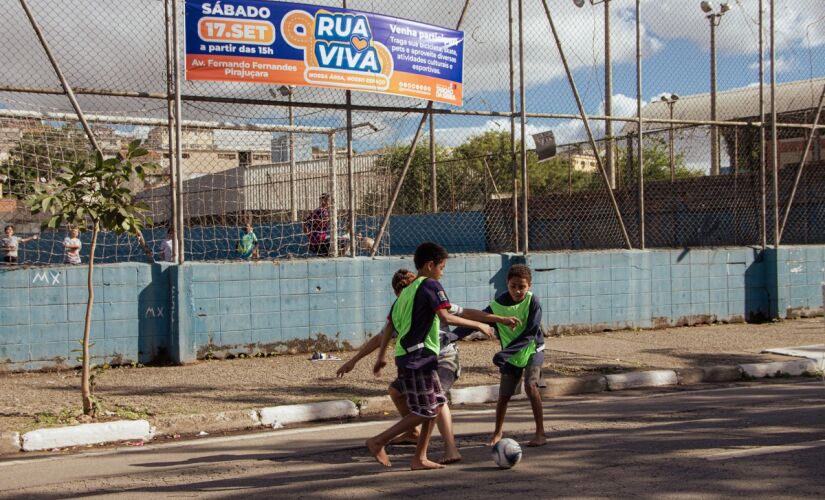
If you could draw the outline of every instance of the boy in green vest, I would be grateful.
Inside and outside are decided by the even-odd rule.
[[[443,390],[447,394],[460,375],[459,353],[455,343],[459,338],[443,326],[439,331],[441,347],[438,357],[437,373]],[[435,421],[444,442],[444,453],[437,463],[446,464],[458,462],[462,457],[456,444],[452,426],[452,421],[449,406],[445,402]],[[518,326],[518,319],[511,317],[501,317],[473,309],[466,309],[452,303],[449,312],[457,316],[482,322],[505,323],[512,327]],[[336,372],[339,379],[354,369],[357,363],[380,347],[382,335],[376,335],[366,342],[352,358],[343,364]],[[402,388],[400,379],[396,378],[389,386],[389,394],[393,403],[402,417],[410,413]],[[393,276],[391,282],[394,293],[398,297],[404,289],[416,280],[416,275],[409,270],[401,268]],[[416,428],[392,441],[393,444],[417,444],[420,435]],[[388,326],[392,328],[392,323],[388,320]],[[396,336],[394,330],[391,335]]]
[[[434,243],[427,242],[418,246],[413,258],[418,273],[415,280],[404,288],[392,308],[390,319],[382,334],[381,345],[373,371],[377,376],[386,364],[385,352],[394,328],[397,333],[395,359],[398,372],[398,384],[411,412],[384,432],[366,441],[366,446],[379,463],[387,467],[392,466],[384,448],[394,437],[411,431],[420,424],[421,430],[415,453],[411,463],[411,470],[439,469],[445,466],[431,461],[427,457],[427,451],[435,420],[447,400],[441,385],[437,371],[440,346],[439,326],[442,322],[485,332],[492,336],[492,329],[489,325],[462,318],[449,313],[451,304],[438,280],[442,277],[448,256],[445,249]]]
[[[542,311],[539,301],[530,290],[532,282],[531,272],[528,266],[518,263],[509,269],[507,277],[507,292],[496,298],[485,311],[502,316],[514,316],[521,320],[519,325],[513,328],[502,324],[495,325],[502,349],[494,357],[493,361],[500,369],[501,376],[494,434],[488,445],[492,446],[503,437],[503,424],[509,401],[516,391],[523,376],[524,389],[531,405],[536,426],[535,437],[528,442],[528,446],[542,446],[546,444],[540,388],[546,387],[541,370],[544,360],[544,337],[541,327]],[[461,335],[466,333],[462,327],[454,332]]]

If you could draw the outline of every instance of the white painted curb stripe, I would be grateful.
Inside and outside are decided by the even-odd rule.
[[[356,404],[349,400],[336,400],[323,402],[294,405],[287,405],[263,408],[260,412],[261,424],[267,426],[275,426],[320,420],[346,418],[354,418],[360,415]]]
[[[634,372],[619,374],[606,375],[608,390],[617,390],[648,387],[669,386],[678,384],[678,378],[675,371],[669,370],[655,370],[651,371]]]
[[[814,373],[817,369],[817,363],[813,360],[806,359],[802,360],[783,362],[744,364],[739,365],[747,377],[760,378],[770,377],[778,375],[787,376],[800,376],[809,373]]]
[[[23,434],[23,451],[33,451],[110,442],[135,440],[148,441],[152,439],[154,431],[149,422],[145,420],[136,420],[134,421],[117,421],[101,423],[93,423],[67,427],[40,429]]]

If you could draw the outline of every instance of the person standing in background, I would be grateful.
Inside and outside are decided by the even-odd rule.
[[[5,236],[0,241],[0,249],[3,253],[3,261],[7,264],[18,264],[18,252],[19,244],[38,239],[38,235],[32,235],[31,237],[23,238],[14,235],[14,225],[7,225],[5,228]]]
[[[79,229],[75,228],[71,228],[67,237],[63,239],[63,244],[65,251],[64,263],[76,265],[81,264],[80,251],[82,244],[79,238]]]

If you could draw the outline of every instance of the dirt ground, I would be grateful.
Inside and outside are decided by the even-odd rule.
[[[306,354],[260,358],[203,361],[186,366],[128,367],[106,369],[97,375],[95,393],[104,408],[120,417],[135,418],[156,415],[193,414],[253,408],[334,399],[357,399],[385,394],[387,385],[394,375],[393,366],[387,368],[382,378],[376,379],[370,374],[374,357],[368,357],[344,379],[335,378],[335,372],[343,361],[311,361]],[[571,376],[651,369],[721,365],[790,359],[784,357],[760,353],[762,349],[825,343],[825,327],[822,317],[762,324],[709,325],[658,330],[608,332],[548,338],[545,366],[545,376]],[[79,370],[44,373],[0,373],[0,430],[26,431],[36,427],[69,423],[79,410]],[[460,343],[462,373],[456,387],[498,383],[498,370],[491,362],[498,345],[490,341],[474,341]],[[330,353],[347,360],[353,352]]]

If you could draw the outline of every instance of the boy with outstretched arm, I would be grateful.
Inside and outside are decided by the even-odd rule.
[[[510,398],[514,395],[522,378],[525,392],[531,405],[536,427],[535,436],[528,442],[528,446],[541,446],[546,444],[540,388],[546,387],[541,373],[544,360],[544,337],[541,327],[542,311],[539,301],[530,290],[532,282],[531,271],[527,265],[518,264],[511,267],[507,276],[507,292],[496,298],[485,311],[504,316],[515,316],[521,320],[520,324],[514,328],[501,324],[495,325],[502,350],[495,355],[493,361],[500,369],[501,376],[494,434],[489,443],[491,447],[503,437],[503,424]],[[454,332],[460,335],[466,334],[466,329],[460,328]]]
[[[441,347],[438,357],[437,373],[443,390],[446,394],[461,374],[458,350],[455,344],[456,339],[448,329],[442,326],[439,332]],[[462,458],[454,438],[451,415],[448,404],[444,403],[436,419],[436,423],[444,442],[444,453],[437,463],[446,464],[458,462]],[[511,317],[501,317],[473,309],[466,309],[452,303],[449,313],[468,319],[484,322],[496,323],[501,322],[513,326],[518,325],[518,319]],[[365,343],[354,356],[336,371],[339,378],[353,370],[358,362],[380,347],[382,336],[376,335]],[[401,390],[401,382],[396,378],[390,385],[388,391],[393,403],[402,417],[410,413],[405,397]],[[403,290],[416,279],[416,275],[406,269],[400,269],[393,275],[391,285],[397,298]],[[392,441],[393,444],[416,444],[419,437],[419,431],[415,428]],[[392,328],[392,323],[388,320],[388,326]]]
[[[415,453],[411,463],[411,470],[443,468],[445,466],[431,461],[426,457],[435,419],[447,400],[440,383],[437,370],[440,347],[439,325],[443,323],[466,327],[492,334],[491,327],[485,324],[458,317],[449,313],[450,303],[444,290],[438,280],[442,277],[448,256],[446,250],[434,243],[422,243],[416,250],[414,260],[418,274],[413,282],[404,288],[392,308],[390,320],[383,330],[378,356],[373,371],[377,376],[386,364],[385,352],[394,328],[397,333],[395,352],[399,388],[404,396],[410,413],[384,432],[366,441],[367,448],[380,464],[389,467],[391,463],[383,447],[397,436],[410,431],[420,424],[422,426]]]

